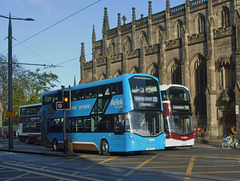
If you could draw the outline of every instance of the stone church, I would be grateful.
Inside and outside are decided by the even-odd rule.
[[[148,1],[148,14],[145,18],[142,14],[140,19],[136,19],[135,7],[132,8],[132,22],[125,24],[126,18],[118,13],[118,26],[110,30],[109,25],[107,8],[104,9],[102,32],[102,39],[97,41],[94,26],[92,32],[92,60],[86,62],[83,42],[81,46],[80,64],[81,78],[80,84],[109,78],[116,77],[122,74],[145,73],[153,75],[159,78],[161,84],[182,84],[189,88],[192,100],[193,120],[193,127],[206,127],[206,139],[211,140],[220,140],[224,136],[229,134],[230,125],[236,125],[238,133],[240,130],[240,121],[238,113],[240,102],[240,0],[186,0],[185,4],[180,5],[176,7],[170,7],[170,0],[166,0],[166,6],[165,10],[152,15],[152,2]]]

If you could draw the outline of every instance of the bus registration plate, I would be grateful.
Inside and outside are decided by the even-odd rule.
[[[155,148],[153,147],[149,147],[151,148],[146,148],[146,150],[155,150]]]

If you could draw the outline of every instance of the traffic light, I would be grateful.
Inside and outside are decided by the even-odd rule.
[[[65,90],[65,89],[61,91],[61,94],[58,94],[62,96],[62,100],[61,100],[57,102],[56,103],[56,110],[71,110],[71,90]]]
[[[63,101],[62,99],[63,104],[63,108],[61,109],[70,110],[71,108],[71,90],[63,90]]]

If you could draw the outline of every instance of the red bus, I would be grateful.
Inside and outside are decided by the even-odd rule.
[[[37,103],[39,104],[35,104],[20,106],[19,115],[19,141],[21,142],[25,142],[29,144],[31,143],[41,144],[41,103]]]
[[[193,128],[192,119],[191,100],[189,90],[184,86],[176,84],[172,84],[168,85],[162,85],[160,86],[161,90],[164,111],[163,113],[165,129],[166,136],[166,140],[165,147],[191,146],[195,145],[194,144],[194,135]]]

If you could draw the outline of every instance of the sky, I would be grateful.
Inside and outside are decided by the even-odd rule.
[[[13,46],[12,51],[13,56],[16,57],[19,63],[54,65],[57,66],[49,68],[42,66],[21,65],[25,68],[33,71],[38,68],[43,72],[53,73],[57,75],[59,82],[56,88],[61,88],[61,85],[68,86],[74,86],[74,76],[78,85],[80,80],[80,65],[79,61],[81,49],[81,43],[84,43],[85,49],[86,61],[92,60],[92,33],[93,25],[95,26],[96,40],[102,40],[102,26],[103,22],[104,8],[107,7],[110,29],[117,27],[117,14],[119,13],[127,18],[126,23],[130,23],[132,19],[132,7],[135,7],[136,19],[140,19],[142,13],[145,18],[148,14],[148,0],[0,0],[0,15],[9,17],[10,13],[12,18],[33,18],[35,21],[12,20],[12,34],[13,38],[12,42]],[[8,53],[8,19],[0,18],[0,53],[7,57]],[[166,6],[166,0],[152,0],[152,10],[153,14],[163,11]],[[185,3],[185,0],[170,0],[170,7],[174,7]]]

